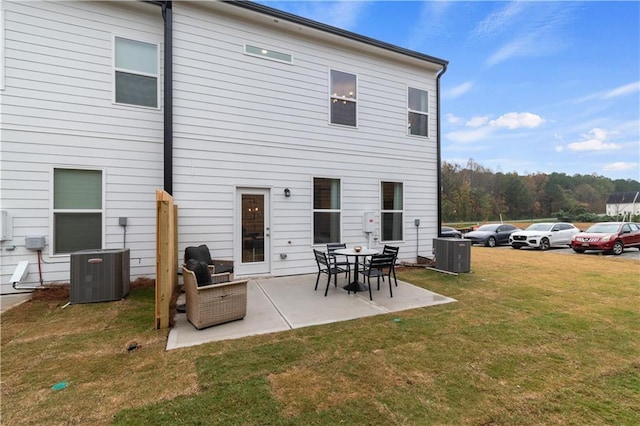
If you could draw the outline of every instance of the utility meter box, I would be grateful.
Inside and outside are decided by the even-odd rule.
[[[366,233],[371,233],[375,232],[376,225],[375,220],[375,214],[372,212],[365,212],[363,218],[363,231]]]
[[[38,236],[26,236],[25,239],[25,247],[30,250],[39,251],[45,250],[44,249],[46,244],[45,237],[45,236],[40,235]]]

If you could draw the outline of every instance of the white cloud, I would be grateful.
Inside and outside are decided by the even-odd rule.
[[[446,119],[449,124],[458,124],[462,122],[462,118],[458,117],[453,114],[449,113],[448,113],[444,115]]]
[[[478,116],[472,118],[464,124],[468,127],[479,127],[484,125],[488,123],[490,117],[486,116]]]
[[[475,128],[472,130],[460,130],[447,133],[445,137],[450,140],[457,143],[466,143],[475,142],[487,139],[493,131],[492,127],[481,127],[479,128]]]
[[[599,128],[594,128],[585,135],[582,136],[583,140],[568,144],[566,148],[572,151],[600,151],[617,149],[620,147],[613,143],[607,143],[606,140],[608,136],[608,132],[606,130]]]
[[[554,150],[557,152],[562,152],[564,151],[564,147],[560,145],[558,145],[554,147]]]
[[[473,81],[468,81],[452,88],[446,91],[443,96],[449,99],[453,99],[458,97],[464,94],[470,90],[474,85]]]
[[[634,93],[640,91],[640,80],[632,83],[618,87],[605,93],[602,97],[603,99],[607,99],[615,97],[622,96]]]
[[[640,81],[636,81],[628,84],[611,89],[607,91],[603,91],[592,93],[581,98],[575,99],[575,102],[583,102],[590,101],[596,99],[609,99],[621,96],[632,94],[636,92],[640,91]]]
[[[528,128],[534,128],[539,126],[544,123],[544,119],[539,115],[527,112],[519,113],[511,112],[501,116],[497,119],[489,122],[490,125],[496,127],[505,127],[509,129]]]
[[[477,36],[489,36],[504,30],[505,27],[512,23],[519,14],[524,11],[525,5],[523,2],[512,2],[507,4],[503,8],[489,15],[476,26],[474,33]]]
[[[638,168],[638,163],[628,162],[613,162],[615,163],[606,164],[603,168],[604,171],[620,171],[633,170]]]

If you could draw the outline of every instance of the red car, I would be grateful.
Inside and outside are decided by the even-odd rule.
[[[619,255],[623,252],[625,248],[633,247],[640,248],[640,225],[632,222],[601,222],[593,225],[585,231],[574,235],[571,242],[572,249],[578,253],[583,253],[587,250],[600,250],[613,253],[615,255]]]

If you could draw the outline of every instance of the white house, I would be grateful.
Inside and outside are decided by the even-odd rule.
[[[640,192],[636,191],[630,192],[622,192],[612,193],[607,200],[606,207],[606,215],[614,217],[624,216],[628,218],[633,215],[640,215]]]
[[[236,260],[236,275],[290,275],[317,271],[311,248],[322,248],[330,241],[381,247],[385,244],[400,246],[399,260],[415,260],[417,252],[430,254],[439,226],[439,84],[448,62],[250,2],[220,2],[3,1],[0,13],[1,150],[0,169],[1,292],[16,292],[10,280],[20,262],[28,261],[27,274],[16,288],[26,288],[52,282],[69,282],[70,252],[87,249],[130,248],[132,277],[155,275],[155,189],[171,192],[179,209],[179,251],[190,245],[207,244],[215,257]],[[45,241],[41,250],[31,242]]]

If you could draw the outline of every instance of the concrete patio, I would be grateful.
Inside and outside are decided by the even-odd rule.
[[[314,291],[316,274],[272,278],[256,279],[248,282],[247,313],[245,319],[198,330],[189,323],[184,313],[177,313],[174,327],[170,330],[166,348],[168,350],[198,345],[211,342],[282,331],[309,326],[349,320],[357,318],[455,302],[453,299],[398,280],[398,287],[393,287],[393,299],[389,295],[388,282],[381,283],[380,291],[376,290],[376,285],[373,280],[373,301],[369,301],[369,293],[365,292],[348,294],[342,287],[347,282],[342,276],[338,280],[338,287],[330,286],[327,297],[323,297],[327,276],[322,276],[317,291]],[[184,303],[184,295],[181,295],[178,303]]]

